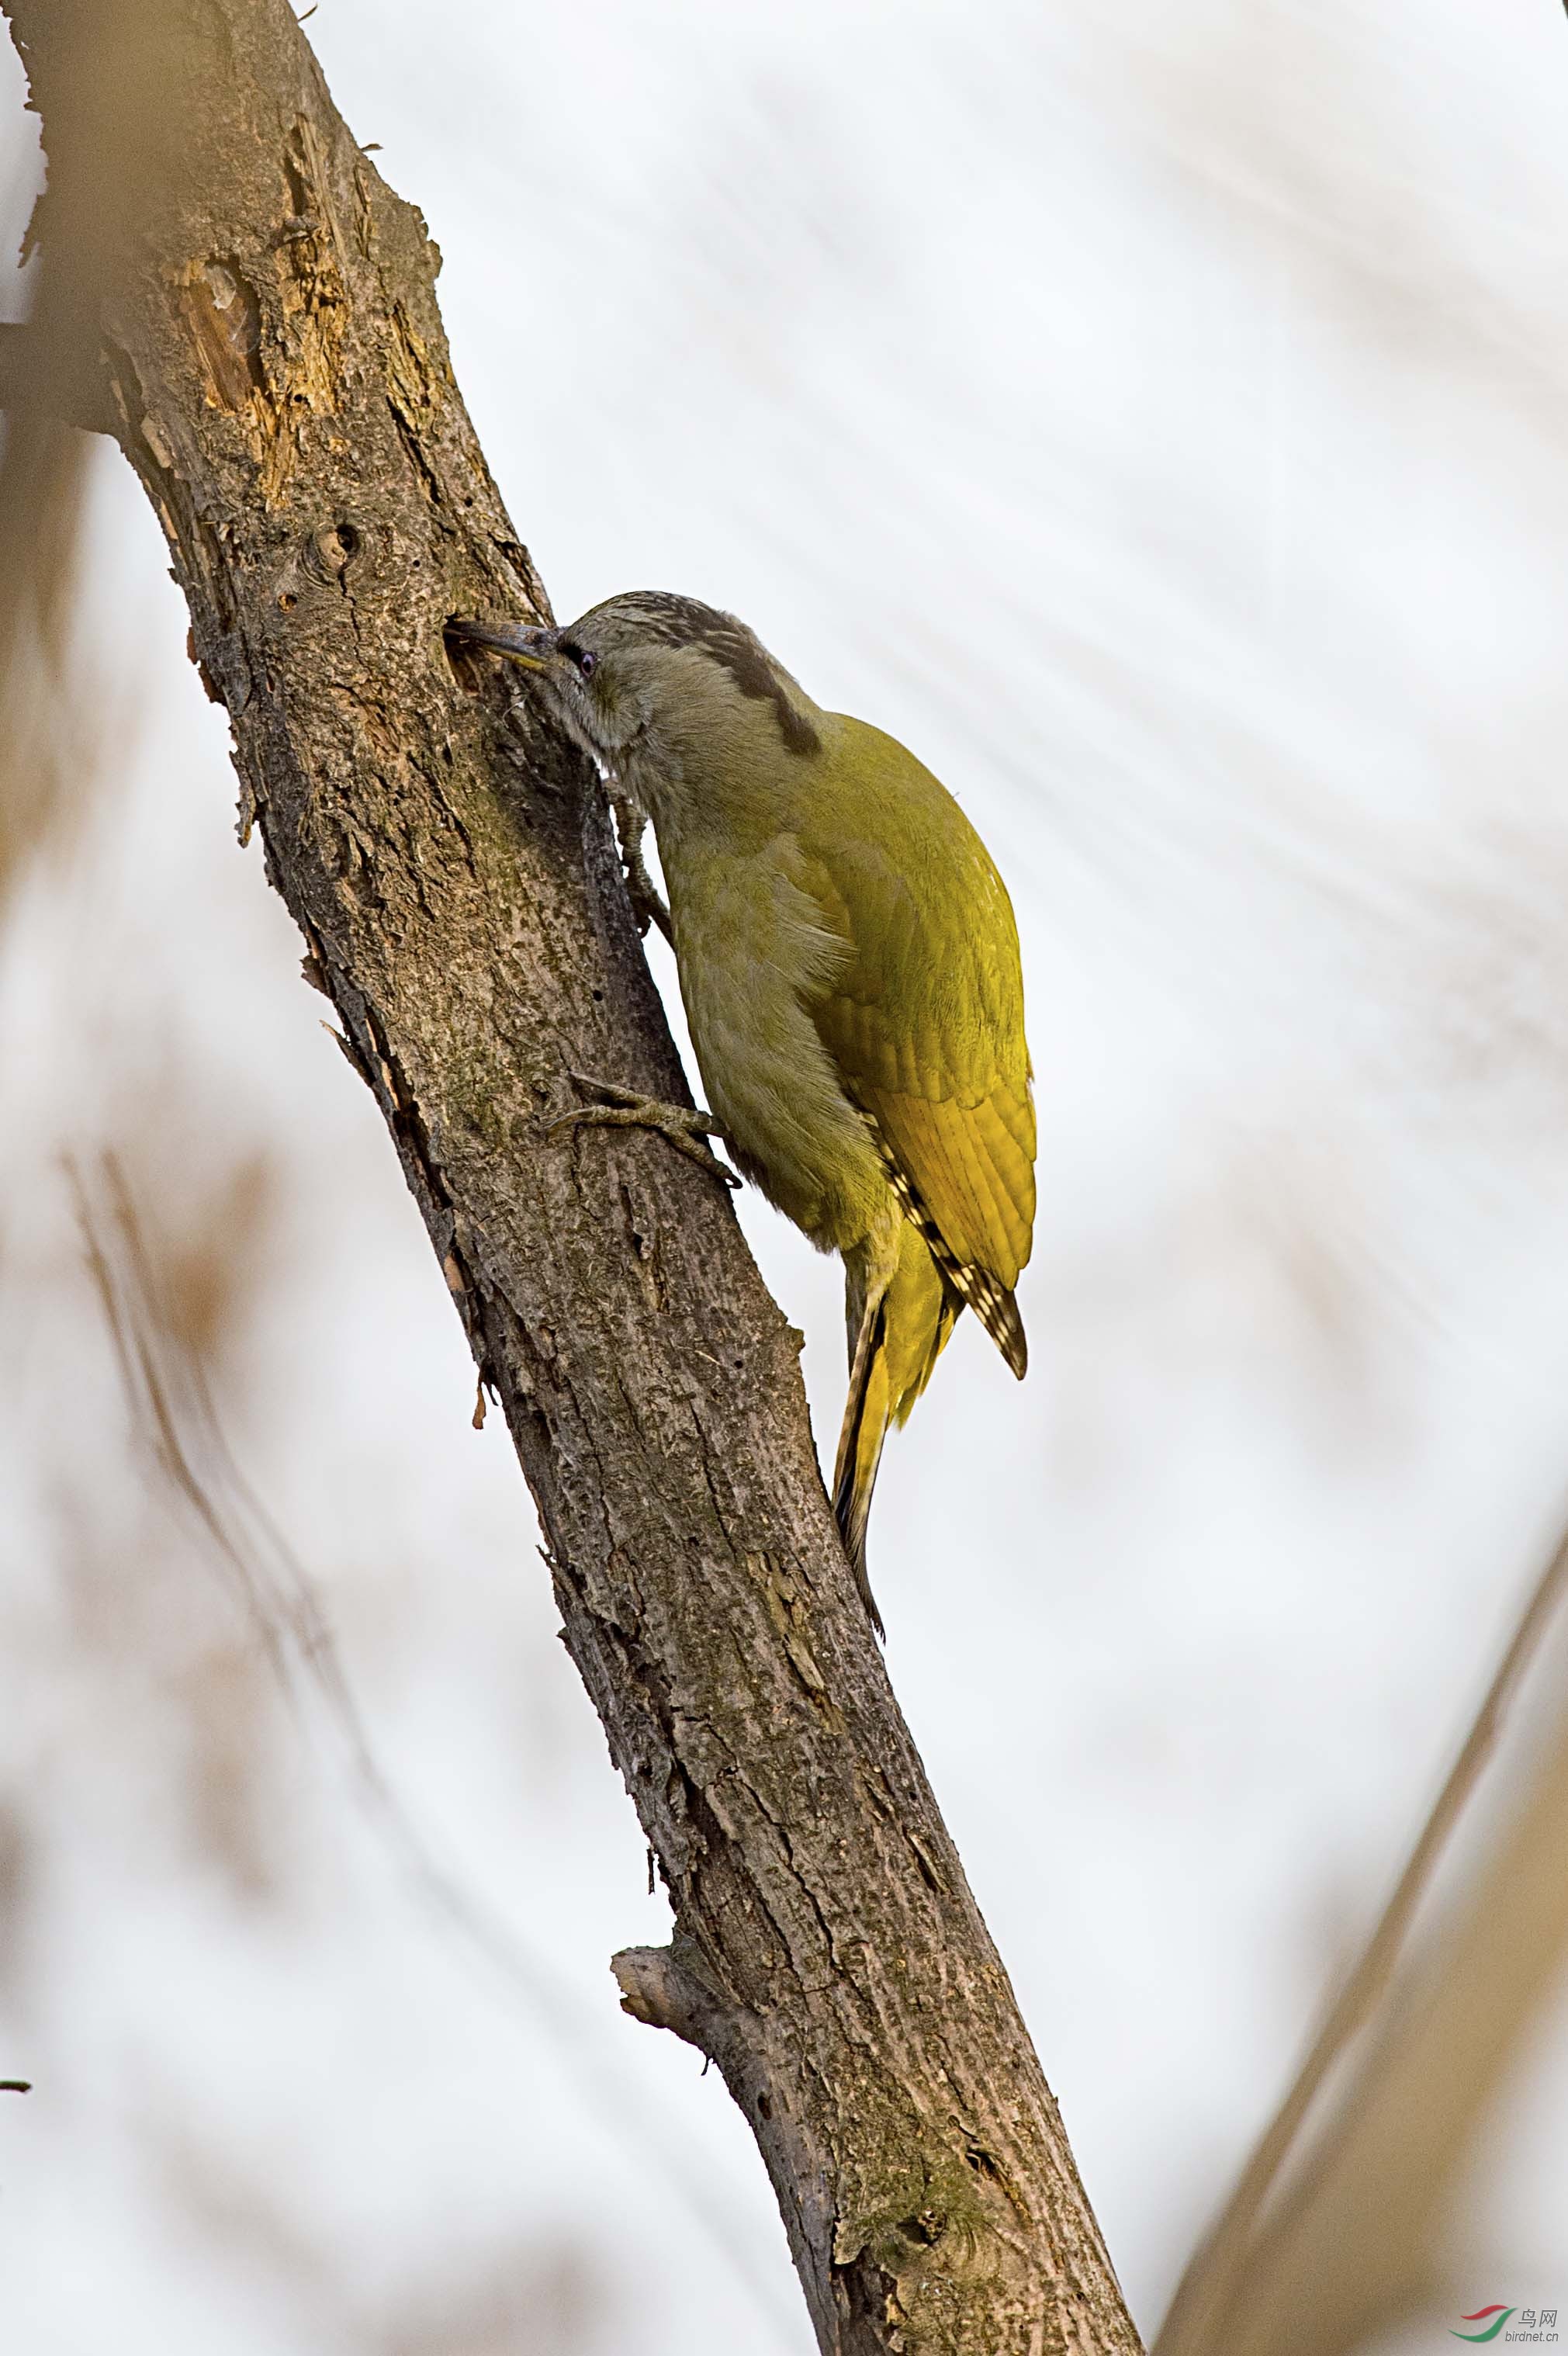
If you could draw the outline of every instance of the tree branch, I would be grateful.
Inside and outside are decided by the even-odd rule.
[[[36,220],[47,273],[91,228],[96,260],[69,322],[84,410],[103,384],[117,438],[153,501],[189,605],[195,655],[232,718],[241,807],[342,1021],[344,1049],[381,1108],[484,1376],[502,1403],[539,1509],[566,1636],[667,1881],[677,1927],[668,1953],[632,1950],[616,1962],[626,2007],[710,2053],[757,2133],[824,2351],[1131,2352],[1138,2345],[1045,2083],[894,1700],[838,1545],[811,1442],[793,1333],[760,1283],[720,1187],[645,1134],[545,1135],[583,1068],[666,1098],[684,1094],[593,779],[491,679],[448,660],[443,625],[475,611],[547,616],[545,594],[500,503],[450,372],[425,229],[347,134],[285,0],[7,0],[49,154],[49,186]]]

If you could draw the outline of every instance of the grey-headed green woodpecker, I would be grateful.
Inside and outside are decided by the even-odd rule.
[[[866,1526],[885,1435],[911,1413],[963,1308],[972,1308],[1018,1377],[1026,1372],[1026,1342],[1013,1291],[1031,1248],[1036,1138],[1016,923],[1006,888],[978,836],[947,790],[897,741],[857,719],[820,710],[741,621],[677,594],[633,592],[608,599],[563,629],[455,622],[448,636],[504,656],[531,673],[551,715],[609,780],[635,899],[671,934],[687,1020],[711,1112],[660,1106],[614,1087],[594,1087],[614,1101],[567,1118],[649,1125],[708,1160],[698,1135],[720,1136],[741,1171],[820,1248],[839,1252],[845,1264],[850,1375],[835,1467],[834,1509],[859,1588],[880,1632],[866,1569]],[[644,819],[652,820],[668,894],[667,916],[651,891],[637,849]]]

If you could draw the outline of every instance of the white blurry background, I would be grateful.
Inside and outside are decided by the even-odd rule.
[[[1022,1294],[1034,1365],[1021,1390],[967,1323],[881,1480],[873,1547],[893,1676],[1034,2033],[1131,2301],[1147,2331],[1291,2069],[1325,1985],[1376,1912],[1568,1497],[1568,26],[1550,0],[322,0],[308,29],[344,112],[439,239],[453,360],[495,468],[563,617],[621,587],[677,588],[739,610],[819,698],[903,736],[957,791],[1010,880],[1023,933],[1041,1127],[1039,1240]],[[809,2347],[763,2172],[716,2075],[616,2011],[608,1954],[661,1933],[635,1820],[560,1644],[528,1504],[498,1422],[474,1435],[469,1358],[371,1102],[323,1033],[290,924],[235,839],[224,723],[197,689],[154,519],[112,450],[97,453],[71,694],[101,762],[14,894],[0,944],[0,2070],[37,2084],[0,2103],[0,2304],[16,2356],[705,2356]],[[409,1866],[306,1681],[290,1707],[219,1556],[138,1432],[85,1257],[70,1169],[98,1203],[110,1145],[182,1303],[237,1460],[319,1590],[381,1771],[453,1888],[516,1943],[506,1971]],[[1387,2351],[1435,2346],[1461,2307],[1568,2301],[1568,2012],[1531,2035],[1456,2181],[1443,2280]],[[818,1432],[831,1441],[841,1385],[838,1277],[753,1198],[741,1215],[808,1349]],[[9,58],[0,125],[18,235],[37,163]]]

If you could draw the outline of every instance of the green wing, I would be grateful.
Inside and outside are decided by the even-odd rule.
[[[899,744],[863,723],[836,715],[828,759],[821,763],[798,830],[805,882],[849,953],[811,1008],[819,1033],[850,1092],[872,1119],[938,1259],[1021,1373],[1022,1336],[1009,1297],[1029,1253],[1035,1205],[1035,1131],[1016,925],[1007,891],[981,841],[949,793]]]

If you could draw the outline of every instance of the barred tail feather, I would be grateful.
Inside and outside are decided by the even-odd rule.
[[[957,1301],[971,1308],[1015,1376],[1021,1380],[1027,1372],[1027,1340],[1014,1293],[987,1269],[975,1263],[960,1261],[949,1248],[938,1226],[912,1182],[878,1135],[885,1173],[904,1216],[918,1232]],[[908,1412],[907,1405],[898,1419],[901,1421]]]
[[[1007,1290],[987,1271],[969,1267],[954,1274],[953,1281],[966,1304],[971,1307],[1015,1376],[1021,1380],[1027,1372],[1028,1357],[1027,1339],[1014,1293]]]

